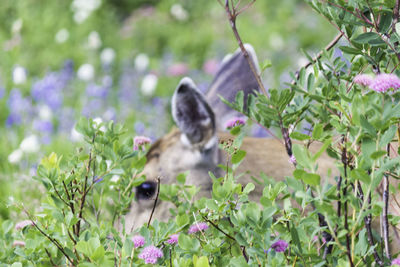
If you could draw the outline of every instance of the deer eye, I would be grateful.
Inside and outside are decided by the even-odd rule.
[[[139,200],[146,200],[150,199],[154,195],[156,191],[157,185],[155,182],[145,182],[140,185],[136,187],[136,198]]]

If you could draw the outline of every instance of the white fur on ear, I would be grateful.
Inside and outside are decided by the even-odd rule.
[[[177,115],[176,113],[177,109],[176,105],[177,103],[176,99],[177,97],[177,93],[178,89],[182,86],[187,86],[203,95],[200,90],[198,90],[196,85],[193,80],[189,77],[185,76],[187,77],[182,78],[175,90],[175,91],[173,95],[171,103],[172,115],[175,122],[177,122]]]

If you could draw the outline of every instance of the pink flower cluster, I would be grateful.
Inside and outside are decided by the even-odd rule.
[[[145,148],[144,145],[149,144],[151,143],[151,139],[147,137],[143,136],[135,136],[134,139],[134,148],[132,149],[137,150],[142,149],[144,151]]]
[[[163,253],[162,250],[152,245],[145,247],[139,255],[139,258],[144,260],[146,264],[155,264],[159,258],[163,257]]]
[[[34,223],[30,220],[26,220],[19,222],[15,225],[15,229],[18,230],[20,230],[26,227],[27,226],[32,226],[33,224]]]
[[[208,225],[204,222],[199,222],[201,223],[196,223],[191,226],[190,227],[188,231],[189,234],[193,234],[199,232],[199,231],[203,231],[207,229],[208,229]]]
[[[397,259],[393,259],[391,263],[391,266],[400,266],[400,258],[395,258]]]
[[[397,75],[393,74],[381,73],[383,74],[378,74],[374,79],[370,76],[365,74],[356,75],[353,82],[363,86],[367,86],[373,90],[377,92],[385,92],[392,88],[396,90],[400,88],[400,79]]]
[[[238,117],[235,117],[229,120],[225,123],[225,127],[226,129],[230,129],[235,127],[238,126],[243,125],[247,122],[242,118]]]
[[[179,234],[172,234],[166,242],[169,244],[173,245],[178,243]]]
[[[135,248],[142,247],[145,243],[145,238],[143,236],[139,235],[136,235],[132,237],[132,242],[133,240],[134,246]]]

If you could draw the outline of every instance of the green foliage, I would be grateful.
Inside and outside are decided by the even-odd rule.
[[[305,51],[305,56],[312,61],[312,69],[303,67],[298,73],[292,74],[293,82],[283,89],[270,89],[267,95],[259,94],[248,98],[248,110],[244,110],[244,93],[238,93],[235,101],[230,106],[267,128],[278,129],[284,140],[289,157],[295,168],[291,175],[279,182],[263,174],[253,178],[257,185],[250,183],[244,186],[238,183],[238,167],[249,152],[240,148],[245,134],[242,126],[230,129],[236,140],[219,146],[226,151],[229,160],[222,178],[209,173],[213,182],[211,198],[196,198],[198,188],[186,184],[186,172],[177,176],[177,184],[161,184],[159,199],[173,203],[177,208],[169,210],[174,218],[166,222],[153,221],[152,225],[136,228],[134,234],[143,236],[146,246],[153,245],[162,250],[163,256],[155,260],[162,266],[358,266],[389,265],[391,258],[385,251],[385,241],[391,241],[370,225],[372,221],[381,216],[386,207],[390,210],[389,222],[382,222],[383,228],[399,223],[399,216],[379,194],[377,189],[383,181],[391,181],[390,192],[397,195],[399,184],[398,128],[400,115],[400,96],[395,83],[385,92],[375,91],[354,81],[357,74],[364,73],[397,73],[400,56],[398,26],[392,24],[394,2],[390,1],[325,1],[307,0],[310,5],[343,33],[348,42],[337,45],[344,54],[340,58],[330,49],[324,51],[315,60]],[[69,156],[52,153],[42,159],[35,178],[45,189],[45,196],[38,209],[33,212],[10,200],[9,207],[18,207],[32,222],[22,227],[9,220],[3,222],[0,229],[0,239],[4,241],[4,247],[0,252],[0,260],[13,266],[40,264],[45,265],[110,266],[144,265],[142,251],[125,231],[119,232],[116,228],[119,222],[124,225],[123,217],[134,197],[133,188],[146,180],[141,174],[146,162],[144,151],[132,151],[133,143],[131,138],[124,138],[124,127],[112,123],[99,123],[83,118],[77,124],[76,129],[84,136],[85,146],[78,148]],[[193,61],[200,62],[208,42],[208,32],[199,31],[199,36],[206,37],[181,53],[199,49],[199,57]],[[158,47],[167,36],[160,27],[159,40],[151,48],[157,53],[164,48]],[[325,171],[323,160],[336,163],[336,169]],[[172,234],[179,234],[176,245],[168,241]],[[262,195],[254,199],[255,187],[262,187]],[[170,41],[180,48],[182,44],[178,38]],[[268,61],[262,68],[270,67]],[[145,39],[143,44],[151,46]]]

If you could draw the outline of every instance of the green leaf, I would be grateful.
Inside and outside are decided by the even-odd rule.
[[[189,216],[185,213],[183,214],[181,214],[175,217],[177,218],[175,220],[178,227],[182,227],[188,224],[189,222]]]
[[[302,141],[311,139],[310,138],[310,136],[299,132],[292,132],[290,135],[291,138],[297,140]]]
[[[312,158],[312,162],[313,161],[315,162],[323,153],[330,145],[332,142],[332,138],[328,138],[330,139],[325,140],[323,145],[322,146]]]
[[[350,175],[353,179],[359,180],[367,184],[370,184],[371,180],[371,178],[367,173],[365,170],[358,168],[357,169],[351,170]]]
[[[379,150],[374,152],[370,155],[371,158],[375,160],[380,158],[381,157],[387,154],[387,151],[383,150]]]
[[[365,117],[365,116],[360,115],[360,121],[362,128],[372,136],[374,137],[376,136],[376,132],[377,132],[375,128],[371,125]]]
[[[189,172],[187,171],[188,172],[178,174],[176,178],[177,182],[180,184],[185,184],[186,178]]]
[[[357,55],[362,53],[361,50],[351,47],[345,46],[340,46],[339,48],[345,53],[350,54]]]
[[[312,138],[315,140],[317,140],[322,137],[323,129],[323,125],[318,123],[314,126],[314,128],[312,134]]]
[[[255,189],[255,185],[252,183],[248,183],[245,187],[243,191],[244,194],[248,194]]]
[[[292,239],[293,243],[294,242],[298,249],[301,254],[303,253],[302,248],[299,237],[297,230],[293,223],[291,223],[290,231]]]
[[[312,173],[309,173],[303,170],[297,169],[293,172],[293,176],[297,179],[301,180],[305,183],[309,185],[316,186],[320,185],[320,175]]]
[[[240,256],[239,257],[235,257],[230,260],[229,265],[229,266],[236,267],[244,267],[249,266],[245,259],[243,258],[245,257]]]
[[[190,237],[185,234],[181,233],[179,236],[178,241],[179,247],[183,249],[184,250],[198,252],[200,245],[199,241],[197,239],[193,238]]]
[[[360,44],[364,44],[368,43],[373,40],[380,39],[380,37],[377,33],[373,32],[367,32],[359,35],[352,40],[353,41]]]
[[[203,257],[198,258],[194,265],[196,267],[209,267],[209,265],[208,258],[205,256],[201,256]]]
[[[392,125],[389,129],[385,131],[385,132],[382,136],[380,141],[380,145],[381,147],[385,146],[392,141],[396,133],[397,127],[394,125]]]
[[[261,72],[262,70],[262,72],[268,68],[272,67],[272,63],[271,60],[267,59],[262,63]]]
[[[231,160],[232,164],[237,164],[241,162],[244,158],[246,155],[246,151],[242,150],[240,150],[236,151],[232,156],[232,159]]]

